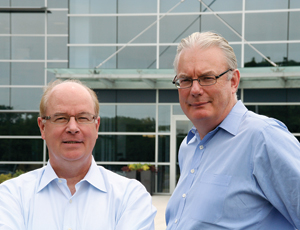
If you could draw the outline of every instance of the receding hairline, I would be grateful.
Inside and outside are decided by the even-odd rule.
[[[90,95],[93,105],[95,111],[94,111],[96,116],[99,116],[99,102],[96,93],[91,89],[87,86],[82,83],[82,82],[78,80],[69,79],[64,81],[61,80],[57,80],[53,82],[49,83],[49,85],[44,89],[44,93],[41,100],[40,105],[40,116],[42,117],[46,115],[47,105],[50,97],[54,91],[58,89],[57,87],[67,84],[69,84],[69,83],[77,86],[81,86],[82,88],[86,90],[86,92]]]

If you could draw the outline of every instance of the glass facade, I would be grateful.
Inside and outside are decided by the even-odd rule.
[[[300,4],[298,0],[227,0],[225,5],[222,0],[206,0],[202,1],[190,0],[151,0],[147,1],[129,0],[92,0],[88,1],[76,0],[0,0],[0,172],[10,172],[20,168],[26,171],[34,169],[46,164],[48,159],[46,146],[40,135],[37,123],[39,103],[45,85],[57,78],[56,73],[47,70],[52,68],[77,69],[83,68],[94,69],[101,63],[100,69],[150,69],[172,69],[176,48],[181,39],[196,31],[216,31],[226,38],[235,50],[239,69],[271,66],[253,47],[277,64],[282,68],[289,66],[300,66],[300,32],[298,24],[300,17]],[[97,93],[100,103],[101,122],[98,141],[93,153],[96,162],[122,175],[121,167],[130,163],[142,162],[155,164],[157,169],[155,193],[171,193],[174,187],[176,162],[173,136],[177,134],[172,128],[174,117],[183,115],[179,105],[177,90],[172,86],[170,77],[170,87],[156,87],[154,78],[148,90],[140,89],[134,80],[127,82],[132,84],[132,89],[120,86],[114,88],[114,80],[111,87],[97,87],[94,82],[90,84]],[[293,86],[271,87],[245,87],[241,84],[238,96],[250,110],[276,118],[284,122],[295,136],[300,140],[300,81],[294,81]],[[255,80],[259,83],[260,72]]]

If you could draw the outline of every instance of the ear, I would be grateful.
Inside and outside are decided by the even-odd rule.
[[[95,121],[96,128],[97,132],[98,132],[100,124],[100,118],[99,115]]]
[[[38,124],[38,125],[40,129],[42,139],[46,140],[45,139],[45,123],[44,122],[45,120],[40,117],[39,116],[37,120]]]
[[[231,81],[231,85],[232,93],[235,94],[237,92],[240,80],[240,73],[238,69],[234,69],[236,70],[233,70]]]

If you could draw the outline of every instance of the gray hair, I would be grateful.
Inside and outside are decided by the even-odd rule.
[[[229,44],[227,40],[218,34],[211,32],[195,32],[186,38],[182,39],[180,44],[179,44],[177,48],[177,53],[173,64],[176,72],[177,73],[178,68],[178,64],[182,50],[189,48],[200,47],[198,48],[204,49],[212,47],[218,47],[222,50],[224,54],[229,68],[234,69],[238,68],[237,67],[237,60],[234,52],[232,47]],[[229,74],[228,77],[231,78],[232,74]]]

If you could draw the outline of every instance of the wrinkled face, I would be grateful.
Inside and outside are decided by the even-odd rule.
[[[43,122],[43,118],[38,118],[38,122],[42,137],[46,142],[48,148],[49,156],[51,164],[55,164],[64,161],[79,161],[86,162],[86,160],[90,158],[96,141],[98,137],[98,130],[100,122],[100,117],[97,118],[97,123],[85,124],[78,124],[73,116],[67,124],[53,124],[48,120]],[[46,114],[48,116],[59,113],[65,113],[71,116],[85,112],[95,115],[94,106],[91,96],[88,91],[78,84],[69,82],[70,83],[64,83],[56,86],[51,93],[48,100]]]
[[[224,75],[218,79],[216,84],[208,86],[201,86],[197,81],[193,81],[193,84],[191,88],[183,89],[178,89],[180,105],[186,115],[198,129],[204,125],[214,127],[221,123],[223,119],[227,116],[233,106],[236,102],[236,98],[235,93],[237,89],[239,80],[239,74],[237,70],[235,70]],[[184,76],[196,79],[200,76],[211,74],[216,76],[229,69],[222,51],[217,47],[212,47],[207,49],[194,48],[190,48],[183,50],[180,56],[178,65],[177,76]],[[232,73],[233,75],[232,80],[227,80],[228,74]]]

